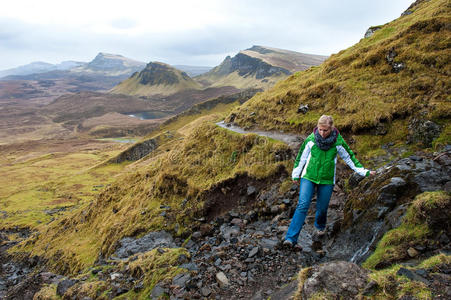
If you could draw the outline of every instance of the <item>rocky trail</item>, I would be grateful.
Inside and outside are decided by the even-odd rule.
[[[224,120],[215,124],[221,127],[241,134],[247,134],[251,133],[277,140],[281,141],[285,143],[293,149],[297,150],[305,137],[300,137],[299,135],[289,134],[283,132],[277,131],[273,131],[251,130],[247,130],[238,126],[237,126],[232,123],[226,123]]]
[[[258,188],[250,182],[240,192],[241,197],[256,199],[251,207],[239,204],[227,212],[210,220],[202,219],[187,241],[175,237],[166,231],[151,232],[140,238],[128,237],[121,240],[114,255],[108,258],[99,258],[97,264],[90,269],[90,276],[70,278],[48,272],[43,269],[38,258],[27,258],[20,262],[11,261],[4,251],[16,242],[8,242],[8,232],[1,233],[0,299],[33,299],[32,295],[44,284],[57,284],[57,294],[66,299],[91,299],[79,287],[90,280],[91,275],[106,283],[110,287],[105,297],[112,299],[130,291],[139,291],[145,288],[142,275],[131,272],[127,266],[137,255],[155,249],[162,254],[170,248],[185,247],[190,254],[178,256],[177,265],[185,270],[171,279],[158,282],[149,295],[151,299],[158,299],[165,295],[172,299],[269,299],[291,299],[297,288],[297,274],[302,268],[311,267],[318,281],[304,284],[303,294],[308,296],[326,287],[349,300],[364,288],[368,293],[377,288],[377,284],[368,280],[368,271],[359,266],[373,251],[385,232],[399,226],[408,206],[409,199],[422,192],[440,190],[451,191],[451,157],[449,149],[437,155],[425,154],[421,156],[416,155],[393,161],[378,170],[375,178],[365,179],[355,175],[350,177],[345,190],[344,178],[348,178],[349,171],[343,166],[338,167],[340,178],[334,189],[328,212],[327,234],[320,238],[313,233],[315,198],[298,241],[303,250],[283,249],[280,243],[287,230],[296,205],[299,192],[297,185],[292,185],[288,191],[282,194],[278,190],[285,177],[269,185]],[[407,269],[403,271],[407,277],[424,283],[438,295],[437,299],[448,299],[451,294],[450,265],[444,265],[438,270],[425,270],[419,275]],[[415,251],[405,265],[415,265],[420,257],[427,257],[440,253],[451,254],[451,235],[445,231],[439,231],[436,242],[426,246],[411,246]],[[376,199],[369,209],[356,209],[348,204],[355,197],[365,198],[372,196]],[[301,141],[293,135],[253,132],[296,145]],[[225,128],[239,132],[239,128],[217,124]],[[170,211],[171,207],[165,205],[164,210]]]

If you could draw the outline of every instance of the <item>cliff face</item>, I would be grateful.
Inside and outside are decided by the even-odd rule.
[[[237,71],[240,76],[245,77],[251,76],[255,76],[256,79],[260,79],[272,76],[288,75],[291,73],[289,71],[283,68],[270,65],[262,60],[242,53],[238,53],[237,55],[232,58],[228,56],[219,67],[215,68],[210,74],[213,74],[217,76],[227,75],[233,72]]]
[[[374,299],[449,298],[451,234],[450,209],[451,181],[449,79],[449,17],[451,8],[447,0],[419,1],[398,19],[383,26],[356,45],[333,56],[321,66],[294,74],[272,89],[257,95],[230,113],[228,120],[243,126],[296,131],[301,135],[309,133],[322,113],[334,114],[338,126],[364,166],[377,170],[373,177],[351,176],[351,170],[338,161],[337,180],[329,207],[327,234],[320,236],[314,233],[314,211],[307,218],[299,240],[303,250],[283,249],[281,245],[297,203],[300,187],[292,183],[290,174],[297,150],[279,141],[254,134],[241,134],[216,126],[219,116],[192,117],[195,111],[169,121],[165,128],[153,134],[147,142],[120,155],[116,161],[140,159],[136,164],[89,202],[42,226],[41,230],[13,248],[13,252],[29,251],[31,263],[37,264],[40,256],[48,269],[75,278],[69,281],[49,272],[37,275],[40,297],[60,296],[77,298],[90,297],[154,298],[167,297],[190,299],[203,298],[257,298],[288,299],[295,288],[291,280],[301,264],[297,299]],[[271,55],[270,49],[254,48],[255,56],[242,53],[225,61],[212,72],[225,83],[255,84],[274,77],[256,77],[271,74],[268,59],[257,59],[257,55]],[[181,84],[184,76],[157,72],[159,65],[156,69],[132,76],[138,85],[163,86]],[[208,109],[208,103],[197,106],[197,114]],[[281,287],[292,288],[289,292],[271,294]]]
[[[303,70],[310,66],[319,64],[327,57],[316,55],[304,54],[292,51],[259,46],[254,46],[251,48],[240,52],[233,57],[228,56],[221,64],[210,71],[194,78],[199,82],[205,86],[218,86],[231,85],[240,88],[267,88],[273,85],[279,80],[284,78],[296,71]]]

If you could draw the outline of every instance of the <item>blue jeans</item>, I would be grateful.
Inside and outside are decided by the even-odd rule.
[[[329,203],[333,190],[334,184],[316,184],[306,179],[302,178],[300,182],[300,188],[299,201],[297,206],[287,233],[285,239],[297,244],[298,237],[302,228],[309,209],[312,197],[316,186],[317,190],[317,200],[315,220],[315,227],[320,230],[324,230],[326,226],[327,212]]]

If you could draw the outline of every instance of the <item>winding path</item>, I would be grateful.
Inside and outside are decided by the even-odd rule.
[[[267,137],[284,142],[292,148],[297,150],[305,137],[300,136],[292,134],[289,134],[281,132],[270,131],[252,130],[246,130],[238,126],[222,121],[215,124],[221,127],[241,134],[253,133],[258,135]]]

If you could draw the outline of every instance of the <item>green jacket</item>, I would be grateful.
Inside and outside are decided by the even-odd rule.
[[[335,184],[337,153],[341,157],[350,168],[362,176],[369,176],[370,171],[364,168],[356,158],[352,151],[339,133],[335,142],[330,149],[325,151],[320,149],[315,142],[315,135],[313,133],[306,138],[301,147],[296,158],[292,175],[292,180],[297,180],[300,178],[305,178],[317,184]]]

